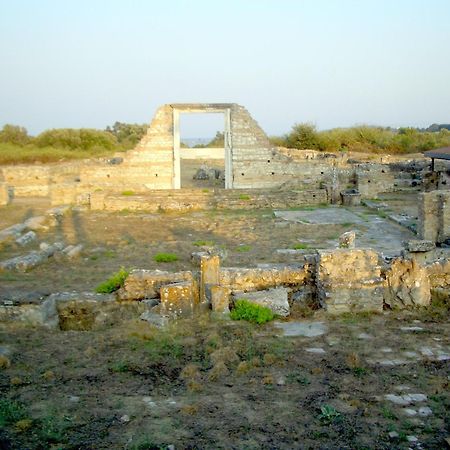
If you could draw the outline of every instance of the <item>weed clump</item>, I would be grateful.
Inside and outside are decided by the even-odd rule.
[[[11,362],[10,362],[9,358],[4,355],[0,355],[0,369],[6,369],[10,367],[11,366]]]
[[[211,247],[215,245],[215,242],[210,240],[198,240],[193,242],[193,245],[199,247],[206,246]]]
[[[168,253],[159,253],[155,255],[154,256],[154,261],[160,263],[167,263],[174,262],[178,260],[178,256],[176,254]]]
[[[96,287],[95,291],[98,293],[111,293],[117,290],[124,285],[125,279],[129,276],[129,271],[122,266],[119,271],[114,274],[107,280]]]
[[[231,319],[236,320],[244,320],[248,321],[252,323],[263,324],[272,320],[276,317],[274,313],[268,308],[241,299],[236,301],[234,309],[231,311],[230,315]]]

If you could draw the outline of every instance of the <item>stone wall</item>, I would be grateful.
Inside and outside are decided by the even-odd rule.
[[[80,197],[83,202],[94,192],[117,193],[131,191],[140,194],[156,190],[167,190],[177,187],[178,173],[175,136],[177,129],[177,113],[182,112],[223,112],[226,117],[226,158],[226,177],[227,187],[237,189],[291,189],[314,190],[326,187],[330,201],[339,202],[340,192],[351,187],[356,188],[360,191],[362,198],[374,198],[381,192],[389,192],[404,181],[396,179],[395,165],[389,166],[389,157],[383,156],[369,164],[358,160],[351,160],[344,153],[336,155],[321,152],[284,149],[272,146],[266,134],[243,106],[233,103],[221,104],[167,104],[159,107],[144,136],[134,149],[124,153],[117,154],[112,158],[59,164],[16,166],[6,166],[1,169],[0,180],[13,189],[15,197],[52,196],[52,202],[65,201],[76,202]]]

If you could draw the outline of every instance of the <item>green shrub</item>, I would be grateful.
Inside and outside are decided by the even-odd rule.
[[[154,261],[160,263],[160,262],[165,263],[174,262],[178,260],[178,256],[176,254],[168,253],[159,253],[154,256]]]
[[[309,248],[307,244],[301,243],[296,243],[298,244],[294,244],[292,248],[295,250],[309,249],[307,248]]]
[[[239,197],[240,200],[250,200],[250,196],[246,194],[240,194]]]
[[[135,194],[134,191],[130,190],[126,190],[122,192],[121,195],[126,196],[133,196]]]
[[[341,415],[333,406],[326,404],[322,406],[321,407],[321,412],[319,416],[318,416],[321,422],[327,425],[329,425],[334,422],[341,417]]]
[[[274,313],[268,308],[255,304],[243,299],[240,299],[235,302],[235,306],[230,313],[231,319],[236,320],[245,320],[253,323],[262,324],[268,322],[272,320],[276,317]]]
[[[121,267],[119,271],[114,274],[107,280],[96,287],[95,291],[98,293],[111,293],[117,290],[122,287],[124,283],[126,278],[128,277],[129,273],[124,267]]]
[[[93,148],[101,148],[111,150],[117,146],[117,140],[115,136],[109,132],[92,129],[51,129],[43,132],[33,139],[33,144],[39,147],[53,147],[64,148],[74,150],[76,149],[89,150]]]

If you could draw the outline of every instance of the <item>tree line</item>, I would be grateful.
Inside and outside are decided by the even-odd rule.
[[[112,126],[108,126],[104,130],[83,128],[79,129],[65,128],[47,130],[35,136],[30,136],[24,127],[7,124],[0,131],[0,164],[39,162],[50,162],[71,159],[78,159],[111,155],[115,152],[134,148],[146,132],[148,124],[131,124],[116,122]],[[396,129],[387,127],[359,126],[318,131],[314,125],[309,123],[300,123],[293,126],[290,132],[282,136],[275,136],[270,138],[273,145],[297,149],[310,149],[328,152],[350,151],[380,153],[416,153],[436,148],[450,146],[450,124],[433,124],[425,129],[408,127]],[[219,147],[224,145],[224,136],[222,132],[217,132],[215,137],[207,144],[199,144],[194,147]]]

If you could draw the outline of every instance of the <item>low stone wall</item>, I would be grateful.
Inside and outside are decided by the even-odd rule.
[[[129,275],[123,287],[116,294],[68,293],[54,294],[43,300],[22,302],[4,301],[0,306],[0,321],[7,322],[13,321],[65,330],[89,330],[113,325],[127,319],[140,318],[158,326],[163,326],[169,318],[174,319],[193,315],[209,309],[218,314],[228,313],[235,300],[243,298],[250,302],[269,307],[276,314],[285,317],[298,306],[320,306],[331,315],[349,312],[380,312],[385,308],[427,307],[433,299],[448,300],[450,293],[450,258],[428,264],[421,264],[413,257],[396,258],[391,264],[386,265],[379,254],[370,249],[339,248],[331,250],[320,250],[305,264],[280,265],[276,264],[257,268],[244,268],[220,267],[220,258],[216,255],[201,255],[199,270],[178,272],[135,270]]]
[[[256,190],[229,190],[207,191],[198,189],[190,190],[181,189],[168,192],[163,190],[151,191],[144,195],[114,195],[101,192],[93,192],[89,198],[91,210],[97,210],[118,211],[122,210],[137,211],[148,211],[153,212],[202,210],[215,209],[240,209],[289,208],[298,206],[317,205],[329,203],[327,191],[324,189],[301,191],[282,190],[278,191]],[[75,197],[81,195],[70,191],[68,195]]]

